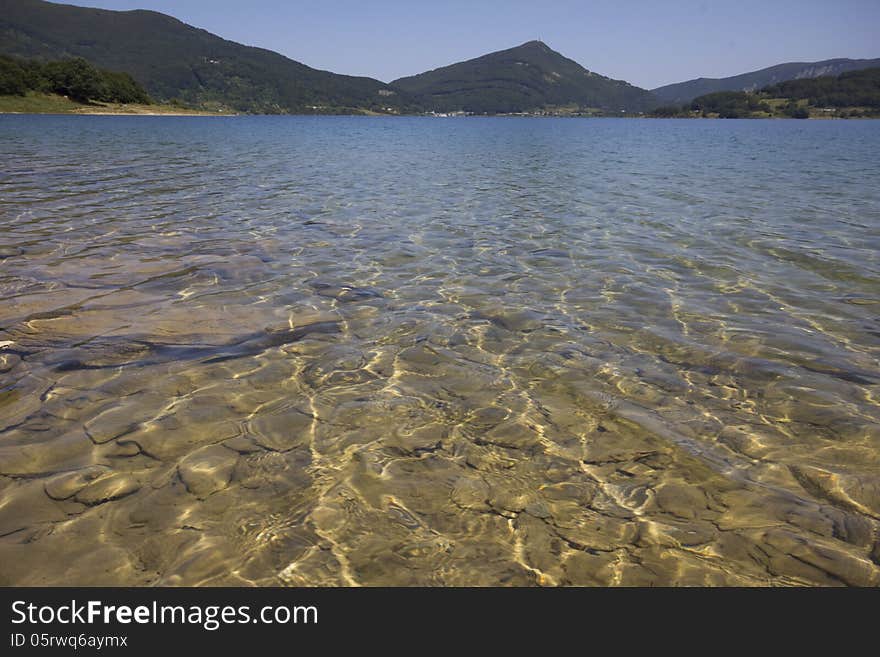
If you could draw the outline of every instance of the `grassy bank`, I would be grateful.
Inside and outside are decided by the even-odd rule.
[[[76,102],[64,96],[29,91],[25,96],[11,95],[0,95],[0,113],[47,114],[130,115],[172,115],[223,116],[224,112],[212,112],[200,110],[194,110],[174,105],[150,104],[129,104],[96,102],[82,103]]]

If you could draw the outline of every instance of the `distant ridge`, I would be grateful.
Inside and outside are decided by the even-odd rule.
[[[392,85],[419,98],[422,103],[439,111],[461,111],[479,113],[514,113],[561,107],[594,108],[612,112],[646,110],[657,102],[649,92],[622,81],[611,79],[592,72],[550,48],[541,41],[530,41],[517,47],[492,53],[416,75],[395,80]]]
[[[880,59],[853,59],[839,58],[808,63],[802,62],[786,63],[747,73],[725,78],[701,78],[668,85],[653,89],[653,93],[664,103],[675,104],[687,103],[700,96],[721,91],[755,91],[767,86],[791,80],[839,75],[845,72],[880,67]]]

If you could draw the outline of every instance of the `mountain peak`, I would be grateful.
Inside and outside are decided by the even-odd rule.
[[[562,57],[559,53],[555,51],[544,42],[540,40],[531,40],[502,52],[511,52],[555,55]]]
[[[650,108],[654,101],[650,93],[631,85],[592,73],[576,62],[553,50],[541,40],[532,40],[518,46],[394,81],[392,85],[423,99],[425,103],[442,111],[461,111],[477,113],[514,113],[546,110],[556,108],[580,108],[590,111],[637,111]]]

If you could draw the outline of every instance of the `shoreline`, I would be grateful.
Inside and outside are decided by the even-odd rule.
[[[136,106],[117,109],[104,107],[70,109],[66,111],[23,111],[0,109],[0,115],[96,116],[158,116],[181,117],[213,117],[268,116],[309,117],[332,116],[337,117],[392,118],[474,119],[491,118],[524,119],[638,119],[689,121],[720,120],[724,121],[739,120],[753,121],[768,120],[831,121],[878,120],[880,116],[841,117],[837,116],[813,116],[801,119],[782,116],[744,117],[735,119],[716,117],[692,116],[620,115],[601,115],[585,116],[557,114],[469,114],[450,116],[440,116],[428,114],[368,113],[295,113],[257,114],[230,112],[226,113],[195,110],[138,110]]]
[[[0,114],[90,115],[137,116],[231,116],[239,113],[231,111],[220,111],[201,108],[190,108],[171,103],[123,103],[97,102],[81,103],[56,94],[29,93],[23,96],[13,95],[0,95]]]
[[[129,116],[133,117],[142,116],[158,116],[181,117],[185,116],[198,117],[225,117],[242,116],[239,114],[222,114],[203,112],[109,112],[105,111],[97,112],[32,112],[4,111],[0,110],[0,115],[28,115],[67,116]]]

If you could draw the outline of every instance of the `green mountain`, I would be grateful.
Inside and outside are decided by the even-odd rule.
[[[192,105],[229,108],[239,111],[276,113],[297,112],[329,112],[357,108],[375,110],[403,105],[400,94],[385,83],[370,78],[346,76],[314,69],[274,52],[229,41],[160,13],[149,11],[112,11],[49,3],[41,0],[0,0],[0,54],[48,60],[82,57],[99,68],[130,73],[158,101],[177,99]]]
[[[725,78],[700,78],[688,81],[664,86],[654,89],[653,93],[665,104],[679,104],[688,103],[700,96],[723,91],[755,91],[771,85],[790,80],[815,78],[826,76],[836,76],[846,72],[880,66],[880,59],[833,59],[810,63],[799,62],[782,64],[752,72]]]
[[[413,76],[395,80],[392,85],[419,98],[423,105],[442,112],[463,111],[478,113],[508,113],[567,107],[596,108],[607,112],[636,111],[648,109],[657,104],[656,100],[649,92],[622,81],[614,80],[589,71],[576,62],[566,58],[540,41],[532,41],[522,45]]]
[[[822,107],[863,107],[880,110],[880,67],[847,72],[835,77],[830,76],[808,79],[791,80],[764,88],[762,92],[771,96],[785,97],[796,100],[806,100],[811,106]]]
[[[681,114],[681,106],[696,98],[719,92],[752,92],[785,82],[812,79],[880,66],[880,60],[835,59],[812,63],[790,63],[720,80],[704,78],[658,88],[652,92],[591,72],[537,40],[386,84],[370,78],[341,75],[312,68],[271,51],[232,42],[163,14],[146,10],[114,11],[79,7],[36,0],[0,0],[0,55],[47,62],[82,58],[99,71],[104,96],[110,97],[109,86],[140,85],[157,102],[177,101],[196,107],[260,113],[300,113],[460,111],[483,114],[537,112],[618,114],[648,111],[662,105],[666,114]],[[32,76],[28,89],[49,90],[66,88],[59,71]],[[743,98],[718,97],[711,103],[735,103],[731,113],[760,111],[743,104]],[[10,80],[19,75],[11,64],[2,75]],[[803,106],[807,99],[791,97]],[[853,107],[873,108],[868,102]]]

